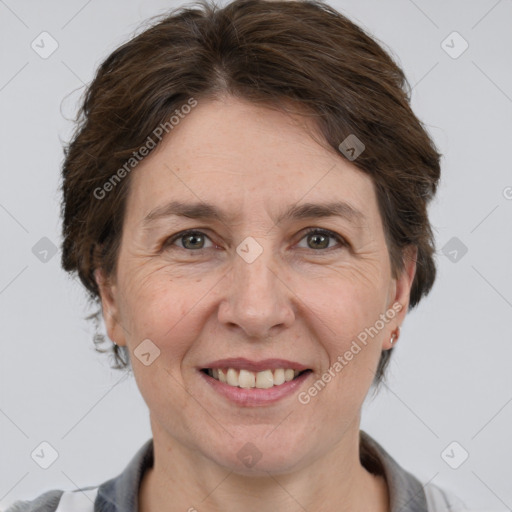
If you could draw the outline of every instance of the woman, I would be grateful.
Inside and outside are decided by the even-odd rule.
[[[67,150],[63,170],[63,268],[77,273],[92,299],[99,302],[118,367],[130,367],[149,410],[153,436],[118,477],[78,492],[49,491],[32,502],[15,503],[9,511],[231,511],[237,510],[418,512],[465,509],[450,494],[431,484],[425,486],[400,466],[372,438],[359,429],[362,404],[372,384],[379,385],[406,314],[429,292],[435,280],[434,245],[427,209],[439,181],[439,153],[410,108],[404,75],[386,52],[357,26],[328,6],[314,1],[235,0],[221,9],[205,3],[175,11],[120,48],[103,63],[87,92],[75,135]]]

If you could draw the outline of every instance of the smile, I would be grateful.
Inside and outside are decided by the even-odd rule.
[[[268,369],[256,372],[244,369],[226,368],[208,368],[201,370],[214,379],[230,386],[248,389],[253,388],[262,389],[266,389],[282,385],[293,380],[303,373],[312,371],[310,370],[297,370],[286,368]]]

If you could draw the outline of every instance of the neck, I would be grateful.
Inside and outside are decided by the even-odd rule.
[[[153,428],[154,456],[154,466],[144,475],[139,491],[139,508],[141,512],[207,511],[218,512],[237,512],[241,510],[276,509],[285,512],[320,512],[335,512],[362,511],[389,512],[389,497],[386,483],[383,477],[372,475],[361,465],[359,457],[359,424],[353,429],[347,431],[342,440],[333,450],[304,467],[292,472],[277,474],[268,473],[264,476],[248,476],[235,473],[190,450],[157,428]]]

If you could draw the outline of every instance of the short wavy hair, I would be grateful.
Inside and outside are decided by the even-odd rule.
[[[362,29],[331,7],[319,0],[235,0],[221,7],[204,0],[172,10],[114,51],[99,67],[93,80],[87,88],[76,120],[75,133],[66,148],[62,172],[62,212],[63,223],[62,266],[66,271],[77,274],[99,310],[90,317],[100,326],[101,301],[94,273],[100,267],[109,275],[115,272],[127,196],[130,186],[130,174],[112,188],[107,200],[99,200],[97,192],[132,156],[155,130],[189,99],[213,99],[225,94],[285,110],[285,105],[294,105],[305,115],[312,116],[326,144],[337,150],[341,158],[347,158],[339,149],[340,143],[353,133],[366,145],[365,150],[352,163],[372,178],[376,191],[394,278],[404,269],[404,248],[411,245],[417,248],[417,268],[411,290],[409,308],[414,308],[431,289],[436,275],[434,238],[426,209],[435,194],[440,176],[440,155],[424,126],[410,108],[411,89],[401,69],[386,50]],[[131,367],[127,348],[111,344],[115,369]],[[380,383],[391,354],[390,350],[382,352],[374,382]],[[106,339],[97,329],[94,339],[98,352]]]

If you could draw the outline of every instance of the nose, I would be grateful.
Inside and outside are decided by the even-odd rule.
[[[223,299],[218,308],[218,318],[220,323],[232,329],[239,328],[244,332],[246,337],[254,339],[262,339],[275,336],[279,332],[291,326],[295,318],[294,294],[284,281],[285,277],[273,260],[270,249],[266,249],[250,264],[237,254],[234,257],[234,263],[223,284],[224,288]]]

